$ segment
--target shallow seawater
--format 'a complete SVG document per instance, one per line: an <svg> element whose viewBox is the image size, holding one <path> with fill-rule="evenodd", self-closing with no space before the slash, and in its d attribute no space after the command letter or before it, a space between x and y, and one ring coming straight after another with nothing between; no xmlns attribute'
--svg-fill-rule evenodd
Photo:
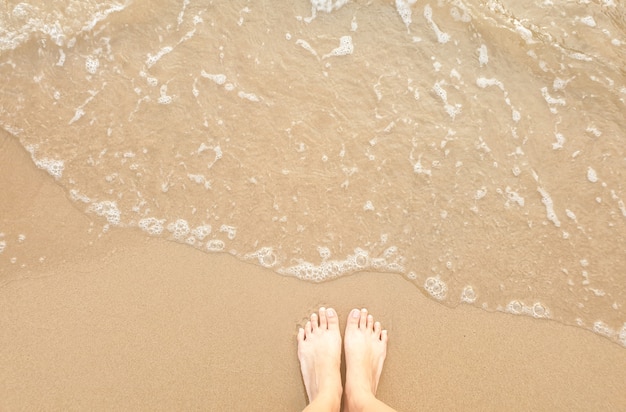
<svg viewBox="0 0 626 412"><path fill-rule="evenodd" d="M4 2L0 15L0 125L29 151L36 166L46 170L79 206L111 227L127 228L178 241L207 252L224 252L306 281L323 281L363 270L386 272L403 276L425 294L447 305L470 304L481 308L555 320L590 329L626 347L626 53L626 10L622 1L531 2L462 0L373 2L304 0L282 5L267 1L63 1ZM0 238L0 254L7 244Z"/></svg>

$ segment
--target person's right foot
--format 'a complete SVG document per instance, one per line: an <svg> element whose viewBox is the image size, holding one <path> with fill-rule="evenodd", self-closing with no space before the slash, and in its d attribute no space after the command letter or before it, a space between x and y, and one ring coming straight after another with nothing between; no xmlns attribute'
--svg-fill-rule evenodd
<svg viewBox="0 0 626 412"><path fill-rule="evenodd" d="M345 409L356 409L369 398L375 396L386 355L386 350L388 338L386 330L382 330L380 322L374 322L373 316L368 314L367 309L353 309L348 317L344 338L346 366L346 381L344 390L347 404Z"/></svg>

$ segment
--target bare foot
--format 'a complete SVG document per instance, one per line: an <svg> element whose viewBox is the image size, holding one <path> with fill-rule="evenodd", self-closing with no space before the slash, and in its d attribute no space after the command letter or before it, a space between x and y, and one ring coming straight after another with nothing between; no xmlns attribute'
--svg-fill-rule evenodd
<svg viewBox="0 0 626 412"><path fill-rule="evenodd" d="M367 309L353 309L348 318L344 338L346 365L345 410L361 410L364 406L375 402L375 395L385 359L388 338L386 330L382 330L380 322L374 322L373 316L368 314Z"/></svg>
<svg viewBox="0 0 626 412"><path fill-rule="evenodd" d="M298 357L300 361L301 371L309 401L309 407L315 406L328 411L334 410L339 411L342 393L342 388L340 372L341 354L341 336L337 314L332 308L326 309L322 307L319 311L319 316L313 313L304 328L300 328L297 336L298 344Z"/></svg>

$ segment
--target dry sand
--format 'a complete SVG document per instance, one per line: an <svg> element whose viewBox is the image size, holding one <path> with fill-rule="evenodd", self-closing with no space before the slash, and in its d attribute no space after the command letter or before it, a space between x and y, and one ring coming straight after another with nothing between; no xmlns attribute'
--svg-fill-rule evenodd
<svg viewBox="0 0 626 412"><path fill-rule="evenodd" d="M400 410L626 410L626 349L590 332L552 322L487 312L467 306L450 309L427 298L398 275L362 273L321 284L312 284L285 277L221 254L210 255L180 244L149 238L134 230L113 230L102 235L100 223L93 224L45 173L35 168L24 149L6 135L0 136L0 228L8 244L0 259L0 410L77 409L264 411L295 411L305 407L306 397L296 354L296 330L319 305L335 306L344 322L350 307L368 307L390 332L389 352L379 387L379 398ZM19 233L27 236L21 243L16 240Z"/></svg>

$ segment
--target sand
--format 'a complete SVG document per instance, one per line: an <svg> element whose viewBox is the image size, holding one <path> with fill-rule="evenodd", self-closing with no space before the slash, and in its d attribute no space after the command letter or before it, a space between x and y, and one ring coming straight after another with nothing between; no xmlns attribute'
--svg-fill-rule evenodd
<svg viewBox="0 0 626 412"><path fill-rule="evenodd" d="M102 223L83 214L80 205L70 201L50 176L33 166L28 154L11 137L0 135L0 230L8 244L0 259L0 410L77 409L264 411L296 411L306 406L306 395L300 375L296 351L296 329L320 304L336 308L343 324L351 307L367 307L389 331L389 348L378 397L399 410L626 410L626 349L590 332L549 321L483 311L465 305L452 310L428 298L397 274L361 273L321 284L305 283L238 260L226 254L208 254L180 244L148 237L136 230L114 229L102 234ZM19 233L26 236L22 242L16 240Z"/></svg>

